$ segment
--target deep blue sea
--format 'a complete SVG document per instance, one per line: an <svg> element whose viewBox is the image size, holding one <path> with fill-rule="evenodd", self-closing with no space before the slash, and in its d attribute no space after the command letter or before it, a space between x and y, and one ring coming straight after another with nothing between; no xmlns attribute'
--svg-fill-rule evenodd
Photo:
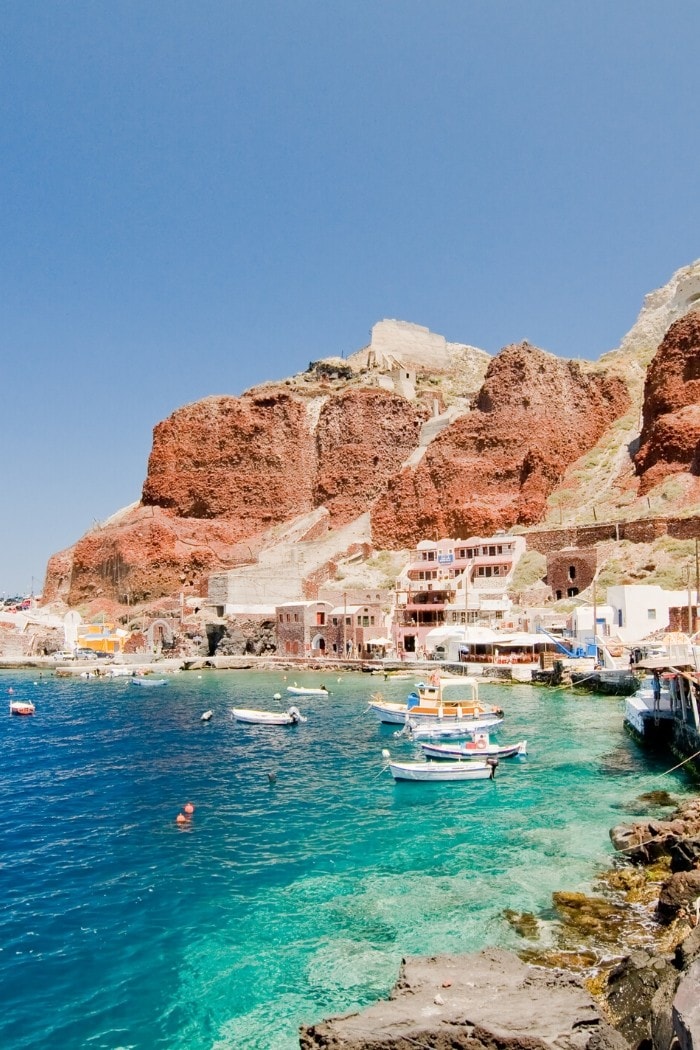
<svg viewBox="0 0 700 1050"><path fill-rule="evenodd" d="M623 700L532 687L481 685L481 697L505 707L500 742L528 738L529 758L501 762L496 780L457 784L396 784L383 768L382 747L407 758L417 750L365 710L369 694L378 688L392 700L406 697L411 681L385 681L365 674L329 675L225 672L181 673L157 689L137 689L127 680L70 680L36 672L0 673L0 689L36 701L36 716L2 718L0 913L0 1044L4 1049L291 1050L298 1047L297 1025L371 1002L389 992L404 954L472 951L487 944L514 947L521 943L501 913L505 907L536 912L544 919L545 940L553 890L586 890L612 857L608 828L635 815L635 799L643 792L665 788L679 798L694 792L682 774L660 776L667 765L651 762L622 731ZM296 727L244 726L229 716L232 705L271 708L292 679L331 688L331 696L294 698L309 721ZM184 831L174 819L189 800L196 809ZM199 718L209 708L215 713L207 724Z"/></svg>

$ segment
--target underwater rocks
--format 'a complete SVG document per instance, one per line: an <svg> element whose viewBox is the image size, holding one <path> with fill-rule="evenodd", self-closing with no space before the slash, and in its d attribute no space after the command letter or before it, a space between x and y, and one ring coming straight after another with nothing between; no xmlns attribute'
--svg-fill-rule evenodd
<svg viewBox="0 0 700 1050"><path fill-rule="evenodd" d="M408 1050L418 1047L441 1050L527 1050L565 1047L569 1050L625 1050L627 1044L603 1018L590 994L570 975L529 966L512 953L498 948L465 955L403 960L399 978L390 998L357 1013L302 1027L299 1045L304 1050Z"/></svg>
<svg viewBox="0 0 700 1050"><path fill-rule="evenodd" d="M600 876L597 897L562 890L552 896L559 923L554 946L536 947L541 925L536 916L507 909L503 917L529 945L517 954L494 948L468 955L403 960L398 981L389 999L363 1011L301 1028L300 1050L486 1050L531 1050L555 1047L570 1050L700 1050L700 798L684 802L664 820L651 819L615 827L609 832L618 854L615 867ZM669 805L669 795L660 792L637 801L650 807Z"/></svg>

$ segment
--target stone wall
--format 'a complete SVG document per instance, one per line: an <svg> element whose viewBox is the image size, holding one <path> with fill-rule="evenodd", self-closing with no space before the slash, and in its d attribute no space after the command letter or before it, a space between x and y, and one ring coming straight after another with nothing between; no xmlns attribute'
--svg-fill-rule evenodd
<svg viewBox="0 0 700 1050"><path fill-rule="evenodd" d="M689 539L700 538L700 515L683 518L648 518L628 521L601 523L596 525L574 526L556 529L534 530L526 534L527 547L546 555L567 548L586 548L603 542L627 540L636 543L648 543L664 535L677 539Z"/></svg>

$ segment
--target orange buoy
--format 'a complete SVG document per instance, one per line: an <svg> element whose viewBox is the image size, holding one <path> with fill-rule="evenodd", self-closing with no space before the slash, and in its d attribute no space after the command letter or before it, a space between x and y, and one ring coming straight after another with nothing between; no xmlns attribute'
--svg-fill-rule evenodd
<svg viewBox="0 0 700 1050"><path fill-rule="evenodd" d="M191 802L189 802L184 806L184 810L185 814L191 815L194 811L195 807L194 806Z"/></svg>
<svg viewBox="0 0 700 1050"><path fill-rule="evenodd" d="M187 823L187 818L183 813L179 813L176 818L176 823L178 824L182 824Z"/></svg>

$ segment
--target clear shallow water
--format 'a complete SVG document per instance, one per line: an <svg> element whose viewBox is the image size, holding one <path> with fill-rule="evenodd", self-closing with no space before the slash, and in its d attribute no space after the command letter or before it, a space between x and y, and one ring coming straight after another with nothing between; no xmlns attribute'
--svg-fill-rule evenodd
<svg viewBox="0 0 700 1050"><path fill-rule="evenodd" d="M2 750L0 828L0 979L3 989L0 1043L7 1050L36 1047L189 1050L291 1050L298 1047L297 1025L371 1002L393 986L402 954L474 950L488 943L515 948L519 940L501 915L505 907L547 914L556 889L585 889L612 857L608 828L635 815L628 807L643 792L664 787L679 797L693 792L681 773L658 779L665 766L651 763L622 732L623 700L574 695L569 691L483 685L480 695L507 710L499 740L528 739L530 757L500 763L496 781L461 784L396 784L382 768L381 749L410 758L416 749L366 713L366 698L378 687L391 700L406 696L411 681L385 682L367 675L300 675L297 680L331 688L331 696L294 698L309 722L290 728L245 726L231 721L230 706L277 707L272 697L288 684L281 674L218 672L176 675L162 689L136 689L127 681L74 681L30 673L0 675L0 690L37 702L34 718L0 718ZM174 818L190 799L196 807L190 826L181 831ZM211 707L212 722L201 723L200 714Z"/></svg>

